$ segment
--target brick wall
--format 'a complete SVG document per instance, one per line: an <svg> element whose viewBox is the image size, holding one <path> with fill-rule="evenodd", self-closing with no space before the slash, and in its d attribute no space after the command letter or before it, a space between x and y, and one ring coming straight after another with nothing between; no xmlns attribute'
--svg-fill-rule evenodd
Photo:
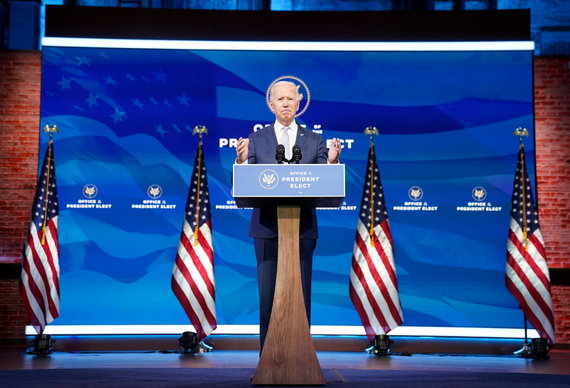
<svg viewBox="0 0 570 388"><path fill-rule="evenodd" d="M555 333L557 344L563 344L570 345L570 286L566 285L567 286L552 286L552 293L555 321Z"/></svg>
<svg viewBox="0 0 570 388"><path fill-rule="evenodd" d="M24 310L19 299L17 281L2 275L11 263L19 263L22 246L27 230L29 213L33 197L37 168L40 88L41 71L40 67L41 57L39 52L0 52L0 194L0 284L0 339L23 339L23 327L25 323ZM535 94L538 189L541 226L546 242L549 266L554 269L570 268L570 232L570 204L566 194L570 192L570 100L570 79L569 58L552 58L536 57L535 62ZM570 285L554 285L553 290L557 337L560 343L570 344Z"/></svg>
<svg viewBox="0 0 570 388"><path fill-rule="evenodd" d="M36 51L16 51L12 52L0 52L0 194L0 215L0 262L18 262L26 233L34 192L37 170L38 139L41 67L41 54Z"/></svg>
<svg viewBox="0 0 570 388"><path fill-rule="evenodd" d="M567 244L570 239L570 208L568 201L568 195L570 191L570 58L543 58L537 57L535 61L535 112L536 134L536 149L538 197L540 209L541 230L545 236L549 267L556 268L570 267L570 252Z"/></svg>
<svg viewBox="0 0 570 388"><path fill-rule="evenodd" d="M0 292L2 296L0 299L0 343L9 342L17 342L24 343L23 327L28 323L25 309L22 304L19 292L19 283L17 279L0 279ZM7 264L0 264L0 266L7 266Z"/></svg>
<svg viewBox="0 0 570 388"><path fill-rule="evenodd" d="M535 86L536 159L537 163L539 215L546 246L549 267L553 269L563 268L570 270L570 202L567 197L570 190L570 57L556 58L536 57L534 66ZM570 344L570 285L560 286L554 285L552 290L555 314L557 342Z"/></svg>
<svg viewBox="0 0 570 388"><path fill-rule="evenodd" d="M35 187L37 168L39 113L41 68L41 53L36 51L0 51L0 206L0 340L23 340L23 328L27 321L25 311L19 295L17 273L14 269L16 263L20 262L23 243L26 236Z"/></svg>

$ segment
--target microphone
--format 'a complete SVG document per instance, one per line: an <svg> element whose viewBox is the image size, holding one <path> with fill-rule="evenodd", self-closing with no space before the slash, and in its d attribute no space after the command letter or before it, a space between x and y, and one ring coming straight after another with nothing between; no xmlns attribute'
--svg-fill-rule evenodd
<svg viewBox="0 0 570 388"><path fill-rule="evenodd" d="M299 164L300 160L302 159L301 148L300 146L296 144L296 145L293 146L292 151L292 157L291 161L293 161L297 164Z"/></svg>
<svg viewBox="0 0 570 388"><path fill-rule="evenodd" d="M275 158L279 164L282 164L285 160L286 162L285 153L285 149L284 145L280 144L279 144L276 149L276 153Z"/></svg>

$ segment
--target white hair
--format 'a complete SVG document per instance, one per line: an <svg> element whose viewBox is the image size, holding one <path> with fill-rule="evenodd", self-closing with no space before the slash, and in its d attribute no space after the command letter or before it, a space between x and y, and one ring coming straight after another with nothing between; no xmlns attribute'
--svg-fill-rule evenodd
<svg viewBox="0 0 570 388"><path fill-rule="evenodd" d="M296 95L296 101L301 101L303 98L303 94L299 93L299 91L300 85L296 85L294 82L288 81L283 80L275 83L271 86L271 88L269 92L269 97L270 101L273 101L273 90L275 86L279 85L283 85L287 84L292 85L295 87Z"/></svg>

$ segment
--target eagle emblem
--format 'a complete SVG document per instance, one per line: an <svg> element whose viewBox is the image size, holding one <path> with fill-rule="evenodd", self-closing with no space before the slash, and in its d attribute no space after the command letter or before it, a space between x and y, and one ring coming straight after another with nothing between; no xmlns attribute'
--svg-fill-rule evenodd
<svg viewBox="0 0 570 388"><path fill-rule="evenodd" d="M409 198L414 201L419 201L423 196L423 190L418 186L414 186L409 189L408 194Z"/></svg>
<svg viewBox="0 0 570 388"><path fill-rule="evenodd" d="M262 187L266 189L272 189L277 186L279 177L276 171L271 169L266 169L261 172L259 176L259 182Z"/></svg>
<svg viewBox="0 0 570 388"><path fill-rule="evenodd" d="M275 180L275 175L273 174L263 174L262 181L268 186L272 185Z"/></svg>
<svg viewBox="0 0 570 388"><path fill-rule="evenodd" d="M482 201L486 199L487 194L486 189L480 186L476 186L472 191L472 197L477 201Z"/></svg>
<svg viewBox="0 0 570 388"><path fill-rule="evenodd" d="M148 196L153 199L157 199L161 197L162 193L162 189L161 188L159 185L154 184L150 186L149 185L147 192Z"/></svg>
<svg viewBox="0 0 570 388"><path fill-rule="evenodd" d="M88 184L83 187L83 193L84 197L89 198L89 199L94 198L97 194L97 187L93 184Z"/></svg>

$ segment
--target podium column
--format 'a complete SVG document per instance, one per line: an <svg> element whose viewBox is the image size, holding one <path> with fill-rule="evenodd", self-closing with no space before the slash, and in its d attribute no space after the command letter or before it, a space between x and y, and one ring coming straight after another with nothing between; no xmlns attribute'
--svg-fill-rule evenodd
<svg viewBox="0 0 570 388"><path fill-rule="evenodd" d="M275 291L272 312L264 346L252 383L256 385L324 385L325 381L317 358L308 323L302 289L299 252L300 205L278 206L278 261Z"/></svg>

